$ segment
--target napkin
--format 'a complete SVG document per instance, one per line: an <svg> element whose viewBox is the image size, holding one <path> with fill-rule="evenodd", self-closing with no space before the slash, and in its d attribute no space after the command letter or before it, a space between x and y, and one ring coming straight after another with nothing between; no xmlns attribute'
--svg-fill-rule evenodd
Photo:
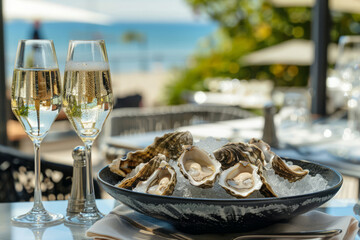
<svg viewBox="0 0 360 240"><path fill-rule="evenodd" d="M182 233L178 231L169 223L146 216L133 210L122 204L113 209L113 211L90 227L86 233L87 237L91 237L97 240L132 240L137 239L148 240L167 239L156 235L152 234L135 227L118 216L122 215L130 218L147 227L162 229L168 232L172 232L191 239L201 240L222 239L231 239L241 234L238 233L221 234L206 234L194 235ZM278 223L252 233L272 233L315 230L330 229L342 229L342 233L330 239L333 240L354 240L359 229L358 224L359 223L354 217L348 216L334 216L314 210L304 214L300 215L291 219L291 220Z"/></svg>

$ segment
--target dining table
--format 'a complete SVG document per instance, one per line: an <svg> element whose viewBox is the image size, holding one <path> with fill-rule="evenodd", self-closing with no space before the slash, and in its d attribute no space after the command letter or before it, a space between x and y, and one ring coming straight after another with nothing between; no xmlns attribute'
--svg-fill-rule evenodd
<svg viewBox="0 0 360 240"><path fill-rule="evenodd" d="M356 179L357 184L360 177L360 152L356 150L356 146L360 145L360 140L346 140L338 138L337 133L341 128L343 123L318 124L300 131L296 129L292 132L291 128L281 131L277 131L282 147L272 149L279 155L299 159L304 159L333 167L343 174L344 178L349 176ZM27 212L32 206L32 202L14 202L12 203L0 203L0 238L5 240L48 239L54 240L59 239L91 239L86 236L86 232L91 226L71 225L62 223L54 226L35 228L18 226L11 223L11 217ZM261 138L264 121L260 116L254 118L226 121L190 126L184 126L177 129L190 131L196 141L211 137L218 139L226 139L230 141L234 141L247 140L251 137ZM340 190L339 194L329 201L316 209L331 216L351 216L360 221L360 205L358 201L358 197L359 185L355 184L347 187L348 192L356 194L347 194L343 195ZM162 136L166 131L149 132L136 135L122 136L111 136L106 139L106 144L111 147L124 148L132 151L143 148L150 144L156 136ZM100 211L105 214L109 214L114 208L122 204L118 201L110 197L109 199L96 199L97 205ZM66 214L67 200L57 201L44 201L45 208L52 212ZM360 239L359 233L355 239Z"/></svg>
<svg viewBox="0 0 360 240"><path fill-rule="evenodd" d="M87 237L86 236L86 232L90 225L85 226L79 225L70 225L63 223L54 226L44 227L24 227L11 224L11 217L12 217L25 212L31 208L32 204L31 202L13 202L11 203L0 203L0 239L5 240L34 240L32 239L41 240L59 240L70 239L77 240L92 239ZM357 200L353 199L338 199L334 198L317 209L315 209L332 216L352 216L359 220L360 217L358 211L359 206ZM46 209L50 211L66 214L67 200L58 200L56 201L44 201L43 203ZM98 208L105 214L108 214L112 209L122 203L112 199L98 199L96 200ZM359 232L355 239L360 239Z"/></svg>

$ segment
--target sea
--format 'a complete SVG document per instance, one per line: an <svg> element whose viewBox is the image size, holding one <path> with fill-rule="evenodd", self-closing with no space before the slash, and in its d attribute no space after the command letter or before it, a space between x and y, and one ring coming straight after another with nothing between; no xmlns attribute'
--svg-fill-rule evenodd
<svg viewBox="0 0 360 240"><path fill-rule="evenodd" d="M60 71L63 72L66 59L69 40L100 39L105 40L111 70L112 74L121 73L126 73L142 71L152 71L160 69L167 70L173 68L185 67L188 59L200 46L203 41L214 33L218 27L215 22L187 23L119 23L109 25L101 25L81 23L65 22L42 22L39 31L41 37L47 39L53 39L58 60ZM31 39L33 35L33 23L22 21L5 22L4 28L6 73L6 77L11 79L18 41L22 39ZM126 43L123 39L123 35L129 32L135 32L143 36L144 42L134 42Z"/></svg>

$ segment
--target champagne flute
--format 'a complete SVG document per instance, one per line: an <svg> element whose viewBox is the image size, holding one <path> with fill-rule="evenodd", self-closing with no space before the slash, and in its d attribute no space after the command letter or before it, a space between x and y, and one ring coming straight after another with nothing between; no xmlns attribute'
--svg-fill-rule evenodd
<svg viewBox="0 0 360 240"><path fill-rule="evenodd" d="M65 221L77 224L86 224L94 222L103 217L103 214L96 208L93 182L92 178L91 149L94 141L100 132L105 122L113 107L113 98L110 75L108 59L104 40L75 40L70 41L65 69L63 99L63 107L68 118L77 133L85 145L86 151L86 196L84 210L75 216L66 217Z"/></svg>
<svg viewBox="0 0 360 240"><path fill-rule="evenodd" d="M14 223L36 226L41 226L59 223L64 217L60 214L54 214L46 211L41 201L42 197L40 182L40 145L60 111L62 102L60 84L60 75L54 46L52 40L20 40L18 45L13 76L12 86L11 107L13 112L34 144L35 160L35 178L34 201L33 207L28 213L12 218Z"/></svg>

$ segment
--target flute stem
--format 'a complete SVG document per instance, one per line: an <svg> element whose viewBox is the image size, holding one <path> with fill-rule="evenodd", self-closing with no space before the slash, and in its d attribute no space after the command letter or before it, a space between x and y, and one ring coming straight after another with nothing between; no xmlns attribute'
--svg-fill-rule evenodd
<svg viewBox="0 0 360 240"><path fill-rule="evenodd" d="M93 195L94 195L94 189L92 173L92 166L91 153L93 141L87 141L86 143L85 141L86 155L86 180L87 184L86 189L86 195L87 197Z"/></svg>
<svg viewBox="0 0 360 240"><path fill-rule="evenodd" d="M34 143L34 163L35 179L34 198L34 205L32 211L40 212L45 210L42 203L41 180L40 182L41 173L41 169L40 150L40 142L35 140Z"/></svg>

